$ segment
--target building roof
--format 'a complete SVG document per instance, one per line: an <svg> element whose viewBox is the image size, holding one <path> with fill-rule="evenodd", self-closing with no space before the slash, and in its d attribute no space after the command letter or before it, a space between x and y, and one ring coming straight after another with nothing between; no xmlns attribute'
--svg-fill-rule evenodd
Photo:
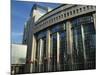
<svg viewBox="0 0 100 75"><path fill-rule="evenodd" d="M43 6L41 6L35 3L32 7L31 10L30 16L31 16L34 9L40 8L46 11L48 11L48 8Z"/></svg>

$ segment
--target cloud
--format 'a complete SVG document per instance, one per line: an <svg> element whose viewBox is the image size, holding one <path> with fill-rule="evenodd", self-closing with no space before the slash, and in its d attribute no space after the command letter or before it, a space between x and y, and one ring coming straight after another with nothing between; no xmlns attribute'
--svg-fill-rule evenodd
<svg viewBox="0 0 100 75"><path fill-rule="evenodd" d="M23 32L12 32L12 34L10 35L15 36L22 36L23 34Z"/></svg>
<svg viewBox="0 0 100 75"><path fill-rule="evenodd" d="M11 35L11 43L22 43L23 33L24 32L12 32Z"/></svg>

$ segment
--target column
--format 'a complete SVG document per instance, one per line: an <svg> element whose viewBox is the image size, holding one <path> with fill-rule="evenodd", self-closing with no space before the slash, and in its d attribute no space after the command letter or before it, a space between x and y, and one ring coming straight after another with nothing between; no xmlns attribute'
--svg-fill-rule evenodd
<svg viewBox="0 0 100 75"><path fill-rule="evenodd" d="M36 52L36 40L35 35L33 35L32 42L32 46L31 59L32 62L30 68L30 73L35 72L35 64L36 58L35 60Z"/></svg>
<svg viewBox="0 0 100 75"><path fill-rule="evenodd" d="M48 67L48 71L50 71L50 30L47 30L46 41L46 46L47 54L46 52L47 56L46 54L48 61L48 65L47 65Z"/></svg>
<svg viewBox="0 0 100 75"><path fill-rule="evenodd" d="M96 30L96 13L93 14L94 26Z"/></svg>
<svg viewBox="0 0 100 75"><path fill-rule="evenodd" d="M39 50L39 64L38 62L39 66L39 72L41 72L42 66L42 62L43 50L43 40L42 39L38 40L40 41Z"/></svg>
<svg viewBox="0 0 100 75"><path fill-rule="evenodd" d="M33 67L33 55L35 54L33 54L35 50L35 48L34 49L33 51L33 47L35 47L35 43L36 39L35 41L35 36L34 35L30 35L29 39L28 37L27 48L27 55L26 59L25 72L32 73Z"/></svg>
<svg viewBox="0 0 100 75"><path fill-rule="evenodd" d="M73 68L73 53L72 48L73 40L72 33L71 29L72 25L70 21L69 20L66 24L66 32L67 44L67 53L68 59L67 63L69 64L69 69L72 70Z"/></svg>
<svg viewBox="0 0 100 75"><path fill-rule="evenodd" d="M84 62L84 68L88 67L86 66L87 60L86 52L85 43L85 38L83 25L81 25L81 30L82 42L83 50Z"/></svg>
<svg viewBox="0 0 100 75"><path fill-rule="evenodd" d="M57 70L60 71L60 57L59 59L60 51L60 39L59 32L57 32Z"/></svg>
<svg viewBox="0 0 100 75"><path fill-rule="evenodd" d="M85 40L84 42L85 38L84 33L83 25L81 25L81 30L82 40L83 50L84 60L86 60L86 52L85 49L86 51L85 46Z"/></svg>

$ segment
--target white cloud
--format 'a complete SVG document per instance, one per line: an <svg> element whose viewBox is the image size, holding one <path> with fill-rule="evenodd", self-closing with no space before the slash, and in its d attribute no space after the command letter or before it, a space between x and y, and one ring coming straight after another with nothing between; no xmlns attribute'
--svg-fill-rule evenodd
<svg viewBox="0 0 100 75"><path fill-rule="evenodd" d="M11 35L14 36L22 36L23 34L23 32L12 32Z"/></svg>

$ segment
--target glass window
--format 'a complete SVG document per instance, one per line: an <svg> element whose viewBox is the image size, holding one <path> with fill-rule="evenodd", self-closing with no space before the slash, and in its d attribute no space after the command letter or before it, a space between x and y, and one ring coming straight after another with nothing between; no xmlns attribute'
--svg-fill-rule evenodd
<svg viewBox="0 0 100 75"><path fill-rule="evenodd" d="M55 21L55 16L54 18L54 23Z"/></svg>
<svg viewBox="0 0 100 75"><path fill-rule="evenodd" d="M69 12L67 12L67 16L69 16Z"/></svg>
<svg viewBox="0 0 100 75"><path fill-rule="evenodd" d="M73 10L73 14L75 14L75 10Z"/></svg>
<svg viewBox="0 0 100 75"><path fill-rule="evenodd" d="M80 12L82 12L82 8L80 8Z"/></svg>
<svg viewBox="0 0 100 75"><path fill-rule="evenodd" d="M57 34L56 33L51 35L52 39L52 45L53 43L52 52L51 62L52 66L52 70L55 71L57 70Z"/></svg>
<svg viewBox="0 0 100 75"><path fill-rule="evenodd" d="M96 41L95 43L96 40L95 35L95 31L93 23L88 23L90 24L83 25L84 30L85 42L85 46L87 58L87 61L93 61L91 60L95 59L95 51Z"/></svg>
<svg viewBox="0 0 100 75"><path fill-rule="evenodd" d="M56 20L58 20L58 17L56 17Z"/></svg>
<svg viewBox="0 0 100 75"><path fill-rule="evenodd" d="M95 62L95 57L96 43L96 35L95 31L94 24L91 20L91 17L89 16L83 16L85 17L81 17L73 20L72 23L73 29L72 27L73 35L73 48L74 52L73 53L74 59L74 63L79 63L77 64L81 63L79 64L84 64L84 56L85 58L84 51L86 55L86 60L89 65L91 61L92 63ZM77 19L77 24L76 22ZM83 32L82 30L83 27ZM81 68L80 66L79 68ZM87 67L88 69L88 66Z"/></svg>
<svg viewBox="0 0 100 75"><path fill-rule="evenodd" d="M47 62L46 49L46 37L44 37L43 39L42 37L43 43L43 57L42 58L43 66L42 70L43 68L43 72L46 72L47 70L48 65L46 64L49 62Z"/></svg>
<svg viewBox="0 0 100 75"><path fill-rule="evenodd" d="M79 12L78 8L77 10L76 8L77 14Z"/></svg>
<svg viewBox="0 0 100 75"><path fill-rule="evenodd" d="M67 52L66 48L67 50L66 45L66 33L67 32L63 31L59 33L60 35L60 55L59 53L60 61L60 70L64 70L64 65L65 65L67 61L64 59L68 59L66 57Z"/></svg>
<svg viewBox="0 0 100 75"><path fill-rule="evenodd" d="M84 12L85 11L85 7L83 7Z"/></svg>
<svg viewBox="0 0 100 75"><path fill-rule="evenodd" d="M59 20L61 18L59 15Z"/></svg>
<svg viewBox="0 0 100 75"><path fill-rule="evenodd" d="M63 14L62 13L61 18L63 18Z"/></svg>
<svg viewBox="0 0 100 75"><path fill-rule="evenodd" d="M92 10L94 6L91 6L91 8Z"/></svg>
<svg viewBox="0 0 100 75"><path fill-rule="evenodd" d="M70 11L70 15L72 15L72 11Z"/></svg>
<svg viewBox="0 0 100 75"><path fill-rule="evenodd" d="M37 33L37 38L39 39L45 37L47 32L45 31L40 31L42 32Z"/></svg>
<svg viewBox="0 0 100 75"><path fill-rule="evenodd" d="M64 13L64 17L66 18L66 13Z"/></svg>
<svg viewBox="0 0 100 75"><path fill-rule="evenodd" d="M57 25L51 27L51 33L59 32L65 30L66 26L64 23L61 23Z"/></svg>
<svg viewBox="0 0 100 75"><path fill-rule="evenodd" d="M87 6L87 10L89 10L89 6Z"/></svg>

